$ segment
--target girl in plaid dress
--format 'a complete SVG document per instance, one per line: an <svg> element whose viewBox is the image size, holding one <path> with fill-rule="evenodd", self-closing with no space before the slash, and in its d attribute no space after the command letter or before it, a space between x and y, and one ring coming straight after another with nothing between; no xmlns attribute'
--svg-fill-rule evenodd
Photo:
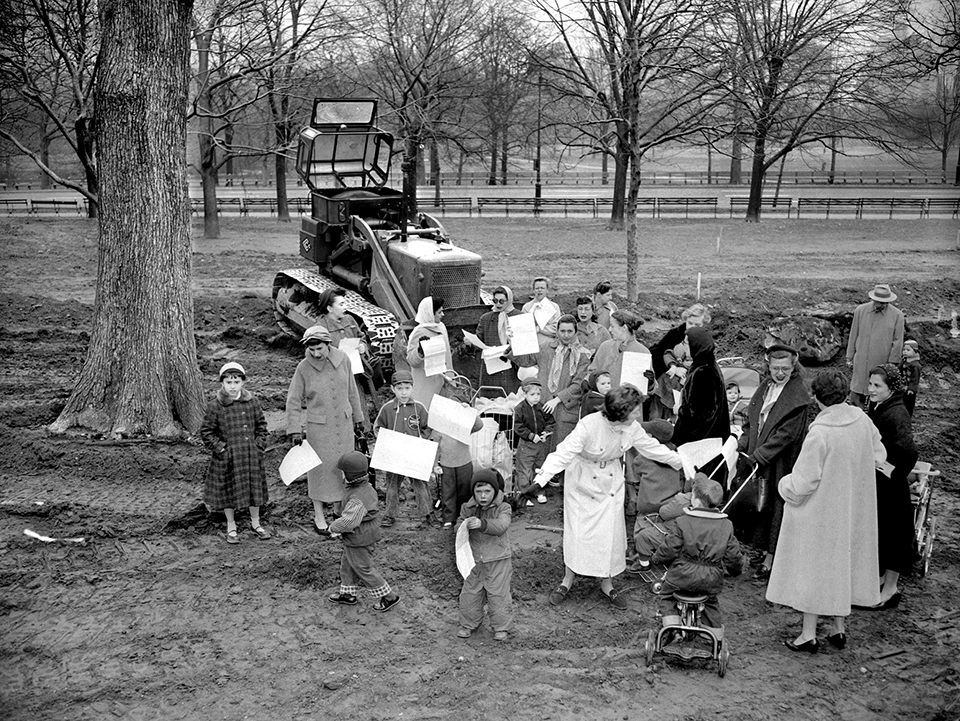
<svg viewBox="0 0 960 721"><path fill-rule="evenodd" d="M205 480L204 501L211 510L223 510L227 521L226 541L231 544L240 543L234 514L236 507L249 506L251 528L260 539L268 539L272 536L260 523L260 506L266 503L268 497L262 450L268 435L267 424L258 400L244 388L245 372L240 363L230 362L222 366L219 374L221 385L215 398L208 403L200 434L202 441L212 453Z"/></svg>

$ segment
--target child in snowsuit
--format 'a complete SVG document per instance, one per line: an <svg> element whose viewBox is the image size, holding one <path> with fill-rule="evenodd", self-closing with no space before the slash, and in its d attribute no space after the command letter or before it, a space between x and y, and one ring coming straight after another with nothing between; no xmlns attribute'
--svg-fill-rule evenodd
<svg viewBox="0 0 960 721"><path fill-rule="evenodd" d="M550 444L548 439L555 431L556 422L553 414L545 412L540 401L542 394L542 384L535 378L529 378L523 382L521 388L525 397L514 409L514 434L519 440L515 456L515 489L524 488L532 482L535 470L541 466L548 454ZM537 495L537 502L543 504L548 500L542 492Z"/></svg>
<svg viewBox="0 0 960 721"><path fill-rule="evenodd" d="M391 383L395 398L382 406L374 422L374 433L378 432L383 427L396 432L421 438L429 437L427 409L420 402L413 400L413 377L410 371L394 370ZM388 472L386 476L386 505L385 514L381 522L381 527L389 527L394 524L399 512L399 491L403 476ZM409 481L414 491L417 505L417 515L425 526L433 525L432 503L427 482L419 479L410 478Z"/></svg>
<svg viewBox="0 0 960 721"><path fill-rule="evenodd" d="M581 383L582 397L581 395L580 418L595 412L603 410L605 394L612 388L610 372L602 370L592 371Z"/></svg>
<svg viewBox="0 0 960 721"><path fill-rule="evenodd" d="M512 552L508 534L511 518L511 507L500 488L498 474L491 469L481 469L473 475L473 498L462 507L458 524L463 524L469 531L469 542L476 564L463 583L459 599L459 638L469 638L482 621L484 602L487 606L496 641L506 640L513 621L511 592Z"/></svg>
<svg viewBox="0 0 960 721"><path fill-rule="evenodd" d="M920 359L917 340L908 340L904 342L900 367L900 372L903 379L903 402L907 409L910 416L913 416L920 380Z"/></svg>
<svg viewBox="0 0 960 721"><path fill-rule="evenodd" d="M738 437L743 434L743 427L747 420L747 409L749 404L748 400L742 398L742 394L739 385L736 381L730 381L725 384L725 389L728 405L730 418L731 432Z"/></svg>
<svg viewBox="0 0 960 721"><path fill-rule="evenodd" d="M691 504L676 520L676 525L665 538L651 559L651 563L670 565L659 595L663 626L678 625L680 620L673 596L674 591L709 594L701 616L704 626L709 628L719 639L723 638L723 621L718 596L723 586L724 567L732 575L738 575L742 570L742 558L739 543L735 537L732 523L718 508L723 496L723 490L720 484L705 477L699 477L694 482Z"/></svg>
<svg viewBox="0 0 960 721"><path fill-rule="evenodd" d="M205 481L203 500L211 510L223 510L227 522L226 539L229 544L240 543L235 518L235 508L249 507L251 528L260 539L271 539L271 533L260 524L260 507L267 502L268 494L263 459L263 449L268 435L267 424L258 400L244 388L245 371L239 363L229 362L221 367L219 375L221 386L215 398L208 403L204 419L200 429L200 438L212 453Z"/></svg>
<svg viewBox="0 0 960 721"><path fill-rule="evenodd" d="M377 611L388 611L399 602L400 598L383 578L373 564L374 549L381 533L377 520L378 510L378 497L368 479L368 463L366 457L358 451L348 451L338 460L337 467L344 477L345 491L341 516L329 525L330 536L342 538L343 546L340 568L340 584L338 592L330 595L328 600L343 605L354 605L358 603L358 595L361 588L366 587L368 594L379 601L372 607Z"/></svg>

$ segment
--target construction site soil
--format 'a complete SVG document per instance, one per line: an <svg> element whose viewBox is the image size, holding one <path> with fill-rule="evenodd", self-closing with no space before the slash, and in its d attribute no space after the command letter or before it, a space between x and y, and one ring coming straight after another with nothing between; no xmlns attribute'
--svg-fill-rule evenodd
<svg viewBox="0 0 960 721"><path fill-rule="evenodd" d="M369 599L349 608L327 602L338 581L339 543L314 536L305 483L284 487L275 471L284 452L281 408L301 350L275 326L269 299L272 277L279 268L305 266L294 254L297 228L273 221L225 222L223 240L194 239L195 332L206 393L214 392L216 368L228 359L240 360L249 372L248 387L261 398L273 430L268 458L270 500L263 517L274 538L259 541L241 515L239 546L225 543L223 516L209 515L200 502L206 458L202 445L136 439L113 441L78 431L55 437L46 430L70 395L83 361L93 316L97 227L89 221L0 220L4 262L0 276L0 712L3 719L558 719L931 720L960 719L960 555L958 551L960 339L951 337L951 311L960 310L958 223L943 221L781 221L747 224L718 222L656 222L642 225L638 311L646 318L647 340L655 340L695 298L699 272L703 300L712 307L719 354L759 365L764 330L776 318L814 311L843 325L876 282L892 283L922 356L922 381L914 427L922 458L940 470L931 504L938 532L929 573L903 579L904 600L897 611L853 611L846 650L825 649L817 656L790 653L781 642L797 634L800 614L768 603L752 573L728 579L722 598L732 659L723 679L712 662L663 660L645 665L643 640L656 623L654 595L636 576L614 579L627 592L628 610L612 608L591 579L582 579L561 607L548 606L547 595L562 575L561 534L544 528L562 526L559 496L517 517L513 523L515 630L507 642L495 642L488 628L466 641L456 638L459 584L450 531L415 528L412 493L397 525L386 532L375 559L403 601L387 614L374 613ZM463 219L447 223L455 238L484 257L485 286L508 283L522 300L533 275L550 275L564 307L603 277L615 280L623 307L623 239L596 222ZM25 529L57 540L45 542L25 534Z"/></svg>

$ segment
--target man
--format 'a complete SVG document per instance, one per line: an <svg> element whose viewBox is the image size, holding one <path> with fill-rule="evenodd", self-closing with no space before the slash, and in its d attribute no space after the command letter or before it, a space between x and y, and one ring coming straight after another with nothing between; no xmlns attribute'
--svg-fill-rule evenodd
<svg viewBox="0 0 960 721"><path fill-rule="evenodd" d="M532 283L533 298L522 306L522 312L533 314L540 343L554 339L557 333L556 326L561 313L560 306L548 298L548 293L550 282L547 277L536 277Z"/></svg>
<svg viewBox="0 0 960 721"><path fill-rule="evenodd" d="M850 400L856 406L865 408L869 370L885 363L899 364L901 358L904 338L905 323L903 313L890 304L898 298L887 284L878 284L868 295L871 301L860 305L855 309L846 352L847 365L852 367Z"/></svg>
<svg viewBox="0 0 960 721"><path fill-rule="evenodd" d="M592 353L596 351L600 344L611 338L609 331L594 320L594 311L593 300L589 297L583 296L576 299L577 310L576 314L577 324L577 337L582 345Z"/></svg>

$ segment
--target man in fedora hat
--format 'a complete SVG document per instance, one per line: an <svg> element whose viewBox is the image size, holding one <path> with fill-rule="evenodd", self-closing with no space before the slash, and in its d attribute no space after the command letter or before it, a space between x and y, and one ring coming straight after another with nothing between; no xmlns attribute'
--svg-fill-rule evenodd
<svg viewBox="0 0 960 721"><path fill-rule="evenodd" d="M861 408L865 406L869 371L873 368L885 363L899 363L902 352L905 326L903 312L890 304L898 298L887 284L877 284L868 295L870 301L860 305L855 309L846 352L847 365L852 366L851 379L851 401Z"/></svg>

